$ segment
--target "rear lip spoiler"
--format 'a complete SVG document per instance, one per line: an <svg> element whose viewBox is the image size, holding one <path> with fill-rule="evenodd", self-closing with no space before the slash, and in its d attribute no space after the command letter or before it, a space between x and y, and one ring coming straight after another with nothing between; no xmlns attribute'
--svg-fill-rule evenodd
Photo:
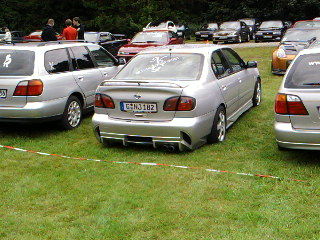
<svg viewBox="0 0 320 240"><path fill-rule="evenodd" d="M168 82L160 82L162 81L157 82L151 81L153 82L147 81L112 81L113 80L110 80L102 82L100 86L144 86L163 87L179 88L183 88L182 86L176 83Z"/></svg>

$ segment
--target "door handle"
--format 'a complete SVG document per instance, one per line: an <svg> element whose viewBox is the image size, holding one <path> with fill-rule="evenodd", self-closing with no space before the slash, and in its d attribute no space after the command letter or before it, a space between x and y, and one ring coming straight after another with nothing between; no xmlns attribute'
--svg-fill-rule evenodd
<svg viewBox="0 0 320 240"><path fill-rule="evenodd" d="M108 75L108 73L106 72L102 74L104 75L103 76L107 77Z"/></svg>
<svg viewBox="0 0 320 240"><path fill-rule="evenodd" d="M240 84L241 82L242 84L242 79L238 79Z"/></svg>
<svg viewBox="0 0 320 240"><path fill-rule="evenodd" d="M222 85L222 90L225 91L227 90L227 86L226 85Z"/></svg>
<svg viewBox="0 0 320 240"><path fill-rule="evenodd" d="M84 79L84 77L82 76L78 76L78 80L83 81Z"/></svg>

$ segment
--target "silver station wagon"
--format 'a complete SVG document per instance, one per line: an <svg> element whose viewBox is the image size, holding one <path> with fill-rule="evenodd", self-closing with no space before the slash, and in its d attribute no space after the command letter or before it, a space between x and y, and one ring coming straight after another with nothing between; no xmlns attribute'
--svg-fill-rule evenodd
<svg viewBox="0 0 320 240"><path fill-rule="evenodd" d="M289 68L287 73L284 78L275 102L275 130L277 143L280 149L286 148L299 149L320 150L320 66L320 50L319 46L316 48L312 48L301 51Z"/></svg>
<svg viewBox="0 0 320 240"><path fill-rule="evenodd" d="M112 77L118 72L121 63L99 45L86 43L74 42L48 42L46 43L32 43L10 44L0 45L0 121L5 122L10 122L15 121L22 122L29 121L59 120L65 129L71 129L76 127L80 124L82 117L82 112L93 108L96 87L103 81Z"/></svg>
<svg viewBox="0 0 320 240"><path fill-rule="evenodd" d="M132 143L137 144L149 144L155 147L163 147L169 150L179 149L181 151L194 149L208 142L211 143L224 141L226 134L226 129L232 125L240 115L253 106L259 105L261 97L261 83L256 61L245 63L233 49L210 44L202 45L165 46L144 51L131 60L116 76L109 81L105 81L98 87L95 100L95 113L93 117L94 130L99 141L107 144L118 140L125 145Z"/></svg>

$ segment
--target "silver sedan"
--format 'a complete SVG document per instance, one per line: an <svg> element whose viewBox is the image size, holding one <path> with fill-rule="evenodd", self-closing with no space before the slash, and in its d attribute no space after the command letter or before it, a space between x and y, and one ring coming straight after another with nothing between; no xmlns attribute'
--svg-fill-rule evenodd
<svg viewBox="0 0 320 240"><path fill-rule="evenodd" d="M112 79L104 82L97 89L95 100L95 113L93 117L94 131L99 141L106 144L118 141L126 146L130 144L148 144L154 147L161 147L171 150L177 149L181 151L195 149L206 143L224 142L226 135L226 129L232 125L239 117L243 113L253 106L259 105L261 98L261 81L256 61L245 63L236 52L229 48L207 44L205 45L192 45L166 46L143 51L134 58Z"/></svg>

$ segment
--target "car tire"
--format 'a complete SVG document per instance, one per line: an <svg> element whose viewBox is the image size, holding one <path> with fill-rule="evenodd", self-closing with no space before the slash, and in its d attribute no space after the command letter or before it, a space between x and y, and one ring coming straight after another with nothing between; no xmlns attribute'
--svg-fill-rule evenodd
<svg viewBox="0 0 320 240"><path fill-rule="evenodd" d="M213 44L218 44L218 41L213 41Z"/></svg>
<svg viewBox="0 0 320 240"><path fill-rule="evenodd" d="M258 43L259 42L256 38L255 41L255 43Z"/></svg>
<svg viewBox="0 0 320 240"><path fill-rule="evenodd" d="M82 119L82 114L83 110L82 109L82 105L79 99L75 96L70 96L66 104L66 106L61 120L60 123L65 130L71 130L78 127L81 123Z"/></svg>
<svg viewBox="0 0 320 240"><path fill-rule="evenodd" d="M254 107L259 106L261 102L262 91L261 86L261 82L259 78L256 82L253 96L252 100L253 106Z"/></svg>
<svg viewBox="0 0 320 240"><path fill-rule="evenodd" d="M220 105L216 112L214 119L212 128L210 133L207 138L207 142L210 144L221 142L222 142L225 140L226 136L226 112L224 107Z"/></svg>

